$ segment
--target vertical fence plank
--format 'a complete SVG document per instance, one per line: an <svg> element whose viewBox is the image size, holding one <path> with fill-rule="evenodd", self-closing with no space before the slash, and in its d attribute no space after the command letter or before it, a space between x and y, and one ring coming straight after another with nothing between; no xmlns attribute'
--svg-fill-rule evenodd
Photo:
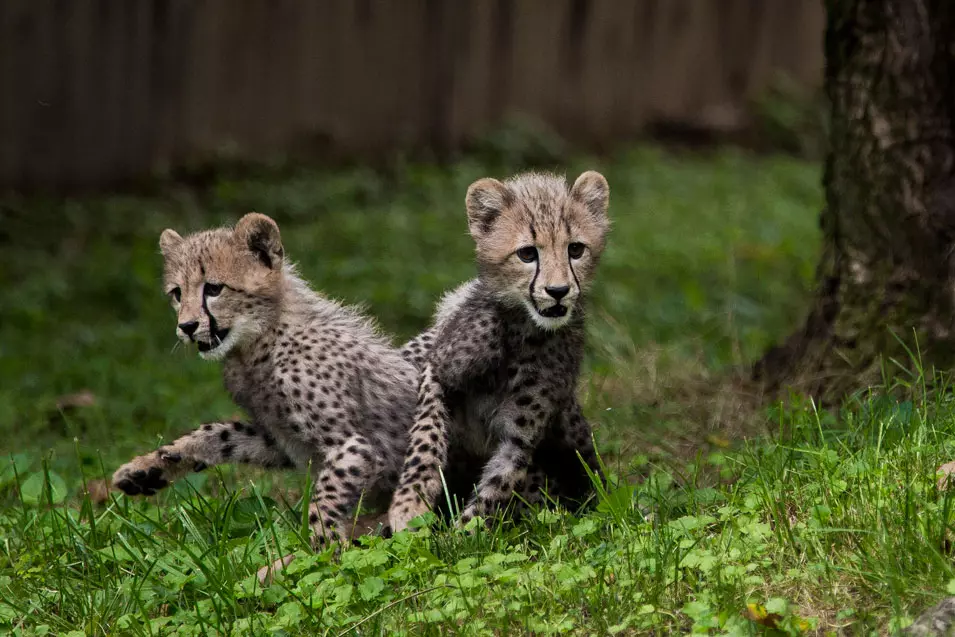
<svg viewBox="0 0 955 637"><path fill-rule="evenodd" d="M23 129L16 125L21 122L19 112L19 104L22 98L22 91L19 75L26 65L22 59L13 54L21 47L18 33L18 25L26 0L7 0L0 11L0 42L6 43L6 55L0 53L0 183L18 183L22 181L21 176L22 150L19 134Z"/></svg>

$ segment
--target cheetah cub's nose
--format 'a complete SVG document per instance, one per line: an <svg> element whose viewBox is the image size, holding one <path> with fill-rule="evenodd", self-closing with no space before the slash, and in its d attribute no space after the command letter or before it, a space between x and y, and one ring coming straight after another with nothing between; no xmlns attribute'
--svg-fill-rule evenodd
<svg viewBox="0 0 955 637"><path fill-rule="evenodd" d="M558 302L567 295L570 289L569 285L562 286L549 286L545 287L545 291Z"/></svg>
<svg viewBox="0 0 955 637"><path fill-rule="evenodd" d="M187 322L178 324L179 329L188 337L192 337L194 333L195 333L199 326L199 321L194 320Z"/></svg>

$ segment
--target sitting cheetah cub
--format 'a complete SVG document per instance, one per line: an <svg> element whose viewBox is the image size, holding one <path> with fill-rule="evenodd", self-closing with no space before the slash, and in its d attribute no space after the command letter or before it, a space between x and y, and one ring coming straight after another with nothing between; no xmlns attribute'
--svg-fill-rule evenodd
<svg viewBox="0 0 955 637"><path fill-rule="evenodd" d="M575 395L584 345L584 296L605 245L609 188L602 174L586 171L569 190L563 178L540 174L525 174L503 183L492 179L480 179L469 188L466 198L469 229L477 248L478 277L449 294L440 303L433 326L402 350L420 369L416 415L399 484L389 511L389 524L394 533L405 528L410 519L432 508L442 488L442 476L464 460L477 459L483 468L461 520L465 522L475 515L485 515L508 501L514 492L532 500L538 498L541 479L560 483L570 477L589 491L590 485L575 452L594 470L598 468L589 425L582 415Z"/></svg>
<svg viewBox="0 0 955 637"><path fill-rule="evenodd" d="M114 473L112 485L130 495L151 495L178 477L219 463L238 462L273 468L305 468L311 462L316 474L309 512L316 544L348 537L343 525L363 494L388 496L394 488L407 442L407 431L414 412L416 369L377 334L369 319L312 291L286 260L277 224L264 214L250 213L241 218L234 229L211 229L183 237L168 228L161 234L165 290L178 315L176 333L183 342L196 342L201 358L223 361L224 383L236 402L251 416L250 422L219 422L206 424L154 452L133 459Z"/></svg>

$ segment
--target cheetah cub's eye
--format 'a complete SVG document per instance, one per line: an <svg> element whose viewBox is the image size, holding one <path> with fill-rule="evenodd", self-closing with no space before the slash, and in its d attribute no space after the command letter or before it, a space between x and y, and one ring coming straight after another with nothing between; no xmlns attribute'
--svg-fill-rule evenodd
<svg viewBox="0 0 955 637"><path fill-rule="evenodd" d="M176 288L171 289L167 294L171 296L176 302L181 302L181 289L178 287L174 287Z"/></svg>
<svg viewBox="0 0 955 637"><path fill-rule="evenodd" d="M215 284L207 282L204 285L203 294L208 297L215 297L219 295L222 291L224 286L221 284Z"/></svg>
<svg viewBox="0 0 955 637"><path fill-rule="evenodd" d="M568 253L571 259L579 259L583 254L585 249L585 245L581 243L577 242L569 243L568 249Z"/></svg>
<svg viewBox="0 0 955 637"><path fill-rule="evenodd" d="M536 261L538 257L538 252L535 246L526 246L517 250L516 254L520 260L526 263L530 263Z"/></svg>

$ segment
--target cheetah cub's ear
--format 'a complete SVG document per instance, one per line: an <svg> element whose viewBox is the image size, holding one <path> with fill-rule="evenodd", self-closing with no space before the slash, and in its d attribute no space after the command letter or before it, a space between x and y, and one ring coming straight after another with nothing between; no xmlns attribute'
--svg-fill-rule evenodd
<svg viewBox="0 0 955 637"><path fill-rule="evenodd" d="M161 252L165 257L183 241L182 237L175 231L171 229L165 229L161 234L159 242Z"/></svg>
<svg viewBox="0 0 955 637"><path fill-rule="evenodd" d="M596 221L605 223L607 219L607 212L609 201L609 185L603 175L594 171L587 171L580 175L571 189L571 197L586 207Z"/></svg>
<svg viewBox="0 0 955 637"><path fill-rule="evenodd" d="M242 243L246 245L262 264L271 269L281 269L284 253L278 226L269 216L253 212L245 215L237 223L234 230L236 238Z"/></svg>
<svg viewBox="0 0 955 637"><path fill-rule="evenodd" d="M469 188L466 195L466 205L469 229L472 236L477 239L489 233L496 221L507 207L513 204L513 194L504 184L497 180L490 178L484 178L473 183Z"/></svg>

